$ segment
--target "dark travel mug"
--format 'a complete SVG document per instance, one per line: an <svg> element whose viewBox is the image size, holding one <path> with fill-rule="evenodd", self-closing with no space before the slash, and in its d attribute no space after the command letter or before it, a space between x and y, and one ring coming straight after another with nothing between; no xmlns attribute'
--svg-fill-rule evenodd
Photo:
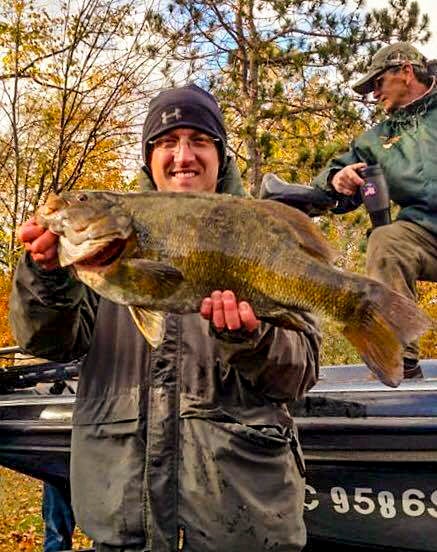
<svg viewBox="0 0 437 552"><path fill-rule="evenodd" d="M390 204L390 199L387 184L381 167L377 163L360 170L360 174L366 182L360 188L362 200L365 207L369 214L373 228L391 223Z"/></svg>

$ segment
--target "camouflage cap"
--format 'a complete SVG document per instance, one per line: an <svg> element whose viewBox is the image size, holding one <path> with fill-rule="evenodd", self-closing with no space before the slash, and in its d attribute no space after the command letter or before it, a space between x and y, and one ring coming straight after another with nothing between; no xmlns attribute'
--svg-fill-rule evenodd
<svg viewBox="0 0 437 552"><path fill-rule="evenodd" d="M427 60L416 48L409 43L405 42L399 42L384 47L377 51L373 58L368 71L364 76L352 85L352 89L356 92L363 95L372 92L374 88L374 79L386 70L398 66L402 65L407 62L420 67L426 69L427 65Z"/></svg>

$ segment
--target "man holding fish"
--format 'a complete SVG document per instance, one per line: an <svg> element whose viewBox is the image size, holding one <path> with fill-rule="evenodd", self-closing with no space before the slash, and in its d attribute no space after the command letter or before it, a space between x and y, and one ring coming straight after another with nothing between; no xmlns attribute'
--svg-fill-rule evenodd
<svg viewBox="0 0 437 552"><path fill-rule="evenodd" d="M65 219L57 216L57 200L48 203L38 219L25 223L18 234L26 250L17 267L10 305L10 321L18 343L28 352L50 359L64 361L86 355L81 370L73 421L71 471L72 499L77 522L94 541L97 552L129 552L150 551L235 552L243 550L302 550L306 540L303 518L304 490L304 464L295 428L284 403L300 397L317 381L320 337L312 315L303 309L287 310L288 330L257 318L249 295L242 297L225 281L177 313L166 307L175 289L192 290L190 269L186 262L185 244L192 240L191 227L183 228L181 214L172 205L195 191L245 196L236 167L226 154L226 134L222 115L213 96L193 85L162 91L150 104L143 135L143 188L170 201L153 208L167 223L161 239L136 224L133 213L143 211L139 201L129 217L113 205L98 213L106 227L116 226L115 238L84 254L81 246L98 227L84 224L83 214L94 209L93 201L76 212L66 227ZM58 234L68 236L72 267L60 266L58 256L59 236L40 224L47 216ZM206 235L218 227L224 237L229 230L220 228L222 201L202 228ZM131 301L139 289L142 295L159 296L163 311ZM221 282L221 270L212 253L194 271L215 270L214 282ZM108 286L116 288L117 302L95 292ZM115 266L122 267L122 290L113 283ZM172 238L173 266L164 240ZM137 250L153 252L148 260L138 258ZM178 235L171 234L180 222ZM86 192L77 201L87 201Z"/></svg>

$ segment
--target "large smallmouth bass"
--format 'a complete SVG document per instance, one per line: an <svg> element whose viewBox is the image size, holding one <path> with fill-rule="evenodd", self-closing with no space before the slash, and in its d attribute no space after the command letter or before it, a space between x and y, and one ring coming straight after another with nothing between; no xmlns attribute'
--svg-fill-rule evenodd
<svg viewBox="0 0 437 552"><path fill-rule="evenodd" d="M284 328L302 329L300 318L295 316L296 310L306 310L325 315L344 323L343 333L356 348L369 368L388 386L398 386L403 376L402 348L426 330L430 323L413 302L374 280L332 267L332 251L318 229L306 215L297 210L273 201L248 199L215 194L176 193L168 192L122 193L96 191L79 191L50 196L37 213L37 222L60 236L58 251L61 266L73 265L76 277L99 294L114 302L128 306L137 325L151 345L157 347L163 338L164 312L185 313L198 312L202 299L215 290L231 289L238 299L249 302L258 318Z"/></svg>

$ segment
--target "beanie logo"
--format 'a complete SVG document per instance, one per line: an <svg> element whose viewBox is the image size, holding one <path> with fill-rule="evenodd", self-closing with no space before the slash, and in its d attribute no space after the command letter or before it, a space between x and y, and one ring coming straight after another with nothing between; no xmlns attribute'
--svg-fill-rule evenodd
<svg viewBox="0 0 437 552"><path fill-rule="evenodd" d="M183 118L182 117L181 110L178 108L174 108L176 109L172 112L163 112L161 115L162 124L166 125L172 120L170 119L174 119L177 121Z"/></svg>

